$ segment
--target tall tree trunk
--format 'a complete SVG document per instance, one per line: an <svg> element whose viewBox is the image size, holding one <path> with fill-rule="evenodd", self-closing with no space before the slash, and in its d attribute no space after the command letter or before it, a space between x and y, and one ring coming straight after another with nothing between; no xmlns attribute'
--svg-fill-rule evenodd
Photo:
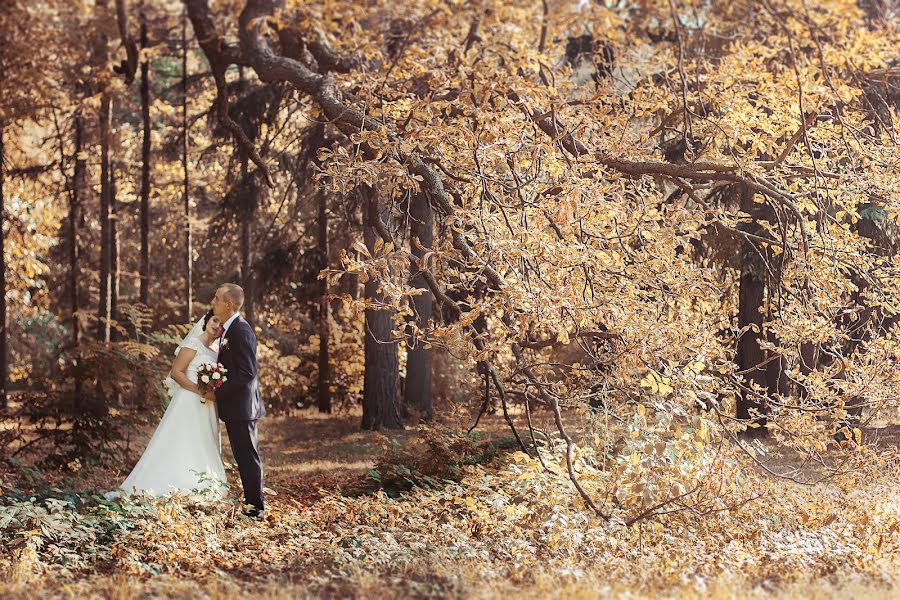
<svg viewBox="0 0 900 600"><path fill-rule="evenodd" d="M255 313L254 290L252 274L252 238L254 213L250 212L244 216L241 222L241 264L242 284L245 294L245 301L243 309L242 309L247 320L251 323L255 323Z"/></svg>
<svg viewBox="0 0 900 600"><path fill-rule="evenodd" d="M5 181L5 148L4 144L5 124L0 120L0 410L6 410L8 406L7 381L8 365L7 343L8 335L7 325L6 280L5 240L4 229L7 220L4 185Z"/></svg>
<svg viewBox="0 0 900 600"><path fill-rule="evenodd" d="M99 221L100 225L99 256L100 274L99 283L97 339L106 342L110 340L111 293L110 274L111 255L110 248L110 194L109 155L111 116L111 98L109 90L104 83L102 88L93 90L94 95L99 92L101 97L99 113L99 130L101 153L100 200ZM107 71L108 56L107 39L102 23L110 17L107 0L98 0L95 4L95 13L97 24L92 44L92 65L96 75Z"/></svg>
<svg viewBox="0 0 900 600"><path fill-rule="evenodd" d="M76 113L74 120L75 136L75 159L68 217L70 235L69 256L69 288L72 319L72 336L71 341L73 350L74 392L72 398L72 415L80 415L84 382L81 372L79 346L81 342L81 322L78 314L80 307L79 283L81 276L79 265L79 232L83 223L82 206L87 175L87 165L83 145L83 121L81 113Z"/></svg>
<svg viewBox="0 0 900 600"><path fill-rule="evenodd" d="M149 62L145 59L141 64L140 94L141 100L141 110L143 126L142 139L142 160L140 214L140 264L139 271L140 277L139 300L141 304L149 305L150 265L150 249L149 240L150 222L149 207L151 164L151 130L150 107ZM148 38L146 17L142 0L140 10L140 43L142 50L148 47Z"/></svg>
<svg viewBox="0 0 900 600"><path fill-rule="evenodd" d="M365 315L364 354L365 358L362 429L377 430L383 428L398 429L403 427L398 404L399 365L397 354L397 346L393 334L393 321L394 311L366 308ZM365 242L370 251L374 251L377 235L374 225L376 218L385 222L391 211L379 209L379 203L375 190L367 190L367 217L364 233ZM365 296L367 301L379 303L385 299L379 291L379 280L369 279L365 284Z"/></svg>
<svg viewBox="0 0 900 600"><path fill-rule="evenodd" d="M245 318L252 324L255 320L253 279L252 274L252 240L253 224L255 217L255 208L260 191L255 182L251 180L249 173L249 160L245 153L241 152L241 176L246 196L241 200L243 204L239 212L240 218L241 285L244 290L245 297L243 310Z"/></svg>
<svg viewBox="0 0 900 600"><path fill-rule="evenodd" d="M101 170L100 215L100 273L98 309L99 324L98 339L106 342L110 342L111 292L111 254L110 217L110 188L109 155L111 107L111 99L108 93L104 91L101 100L100 116Z"/></svg>
<svg viewBox="0 0 900 600"><path fill-rule="evenodd" d="M328 278L320 276L319 283L319 307L318 322L319 344L317 385L318 391L317 403L320 412L328 413L332 411L330 388L331 381L329 348L330 326L330 303L328 299ZM318 194L318 232L317 247L319 258L319 272L329 267L329 251L327 203L328 195L321 189Z"/></svg>
<svg viewBox="0 0 900 600"><path fill-rule="evenodd" d="M187 91L188 65L187 8L183 8L181 36L182 48L182 155L183 185L183 203L186 228L185 236L186 254L186 322L190 321L193 316L192 296L193 284L193 241L189 192L188 119L188 98Z"/></svg>
<svg viewBox="0 0 900 600"><path fill-rule="evenodd" d="M252 241L253 221L255 217L255 207L257 202L259 191L255 182L251 180L249 173L249 158L242 148L239 152L241 167L241 184L244 191L244 197L240 199L239 218L241 266L240 270L242 287L245 295L243 311L248 321L252 323L255 319L252 271ZM244 76L243 67L239 65L239 79L243 90Z"/></svg>
<svg viewBox="0 0 900 600"><path fill-rule="evenodd" d="M345 197L345 201L353 200L345 210L344 215L348 228L348 239L344 240L343 246L349 247L355 239L356 232L362 231L366 221L367 205L366 195L358 191ZM358 300L360 296L360 287L359 276L354 273L343 273L338 283L338 294L349 296L353 300ZM337 313L343 305L343 300L337 298L331 305L332 314Z"/></svg>
<svg viewBox="0 0 900 600"><path fill-rule="evenodd" d="M741 252L742 265L739 286L739 302L738 325L743 331L738 342L735 362L742 373L746 387L755 389L759 394L765 394L767 384L766 380L765 353L759 344L762 337L763 315L760 309L764 307L764 296L765 286L755 249L744 243ZM766 436L765 419L756 416L766 412L768 406L754 393L743 391L737 401L736 417L757 425L748 428L747 433L754 438ZM751 215L758 215L758 211L753 201L753 192L743 185L740 190L741 210Z"/></svg>
<svg viewBox="0 0 900 600"><path fill-rule="evenodd" d="M412 285L425 291L413 297L414 318L416 327L420 330L426 329L432 316L433 297L425 282L417 263L424 258L426 249L433 245L433 210L426 196L422 192L413 196L410 205L410 249L412 254L410 271ZM408 334L407 339L407 355L406 380L404 404L408 412L417 412L422 422L430 422L433 417L432 386L432 349L425 347L424 341Z"/></svg>
<svg viewBox="0 0 900 600"><path fill-rule="evenodd" d="M72 337L71 341L73 348L80 344L81 336L80 321L77 314L80 308L79 293L79 283L80 277L79 264L79 247L78 242L81 219L81 204L86 182L86 161L83 148L83 122L80 114L76 114L74 123L75 131L75 159L68 217L70 235L69 258L69 289L72 318Z"/></svg>
<svg viewBox="0 0 900 600"><path fill-rule="evenodd" d="M110 168L110 266L111 271L110 282L110 313L112 320L119 322L120 260L119 233L119 221L116 180L115 164L111 161ZM115 337L115 330L112 330L112 337Z"/></svg>

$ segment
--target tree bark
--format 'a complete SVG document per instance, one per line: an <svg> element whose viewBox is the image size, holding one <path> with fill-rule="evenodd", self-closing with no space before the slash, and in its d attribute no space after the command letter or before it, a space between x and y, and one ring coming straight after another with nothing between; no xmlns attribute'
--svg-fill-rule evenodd
<svg viewBox="0 0 900 600"><path fill-rule="evenodd" d="M762 337L763 315L760 309L764 307L764 298L765 286L756 250L745 243L742 248L742 263L739 287L739 303L738 326L743 332L738 341L735 361L743 376L745 387L754 389L760 394L764 394L767 386L765 361L766 354L759 344ZM753 437L762 437L766 435L765 419L757 416L766 412L768 406L755 394L745 390L737 400L736 413L737 418L748 421L747 434ZM755 216L758 212L754 203L752 190L742 186L739 190L741 205L741 210Z"/></svg>
<svg viewBox="0 0 900 600"><path fill-rule="evenodd" d="M192 293L193 287L193 241L189 192L188 130L189 126L188 122L187 71L188 46L187 29L187 12L185 8L182 15L181 41L182 45L182 90L183 94L182 101L182 160L183 182L183 205L185 222L186 266L186 315L185 322L191 321L193 313L193 297Z"/></svg>
<svg viewBox="0 0 900 600"><path fill-rule="evenodd" d="M116 181L115 164L111 161L110 168L110 264L111 273L110 278L110 317L117 322L119 321L120 261L119 222ZM116 330L111 330L111 338L116 338Z"/></svg>
<svg viewBox="0 0 900 600"><path fill-rule="evenodd" d="M317 386L318 390L317 406L321 413L332 413L330 388L331 381L329 344L330 328L330 303L328 299L328 277L319 277L319 300L318 323L319 345ZM318 230L317 249L319 257L319 272L329 267L329 251L327 203L328 195L321 189L318 193Z"/></svg>
<svg viewBox="0 0 900 600"><path fill-rule="evenodd" d="M252 324L255 320L254 292L252 266L252 246L253 224L255 217L255 207L259 192L255 182L251 180L249 173L249 161L245 153L241 152L241 172L242 188L247 197L240 199L241 205L239 211L240 246L241 260L241 283L245 296L243 311L246 318Z"/></svg>
<svg viewBox="0 0 900 600"><path fill-rule="evenodd" d="M346 211L347 237L343 243L344 247L350 247L358 232L362 232L367 212L364 194L355 193L346 197L355 199ZM338 282L337 289L339 294L348 296L352 300L358 300L360 296L360 289L359 276L355 273L343 273ZM332 314L336 314L341 308L344 300L336 299L331 306Z"/></svg>
<svg viewBox="0 0 900 600"><path fill-rule="evenodd" d="M126 59L121 66L114 69L124 76L125 82L129 86L133 83L135 74L137 70L138 52L137 46L129 32L129 22L128 5L127 0L116 0L116 13L121 42L126 50ZM143 2L141 2L141 8L143 8Z"/></svg>
<svg viewBox="0 0 900 600"><path fill-rule="evenodd" d="M6 277L5 242L4 228L7 221L4 185L5 181L5 148L4 144L5 124L0 120L0 410L6 410L8 406L7 381L8 367L8 355L7 350L8 332L7 328Z"/></svg>
<svg viewBox="0 0 900 600"><path fill-rule="evenodd" d="M769 350L769 361L766 366L766 375L767 389L769 397L780 396L784 397L789 395L789 382L786 370L786 359L781 355ZM774 274L767 278L768 282L766 286L766 320L771 322L775 316L775 306L777 299L777 291L780 287L784 264L784 254L781 254L777 265L773 264ZM767 338L770 343L777 344L778 340L775 332L767 330Z"/></svg>
<svg viewBox="0 0 900 600"><path fill-rule="evenodd" d="M101 150L101 180L100 203L100 274L98 308L98 339L106 342L110 342L111 292L111 262L110 203L109 142L110 133L111 99L107 92L102 93L99 122Z"/></svg>
<svg viewBox="0 0 900 600"><path fill-rule="evenodd" d="M399 364L397 353L397 345L393 335L393 321L394 311L366 308L365 315L364 352L365 360L362 429L377 430L382 428L399 429L403 427L398 402ZM365 245L373 252L378 238L374 224L376 219L383 219L390 216L390 210L380 207L376 192L370 188L367 192L368 203L364 231ZM384 299L379 290L379 280L369 279L365 284L365 297L368 302L381 303Z"/></svg>
<svg viewBox="0 0 900 600"><path fill-rule="evenodd" d="M80 272L79 267L79 247L78 243L81 218L81 204L86 181L86 162L83 152L83 121L80 114L76 114L74 123L75 131L75 161L73 173L73 180L68 217L70 234L69 259L69 289L72 318L72 344L73 348L80 344L81 336L80 321L77 314L80 308L79 291Z"/></svg>
<svg viewBox="0 0 900 600"><path fill-rule="evenodd" d="M72 415L80 415L84 383L81 371L79 347L81 340L81 322L78 314L81 304L79 289L79 281L81 277L79 265L80 252L79 247L79 234L83 221L82 205L87 175L87 163L83 147L83 119L81 113L76 113L74 118L75 138L75 159L68 217L70 235L69 256L69 287L72 322L72 339L71 337L74 378L74 392L72 396Z"/></svg>
<svg viewBox="0 0 900 600"><path fill-rule="evenodd" d="M142 160L140 214L140 261L139 274L140 278L139 297L140 304L149 305L150 267L150 244L149 240L150 222L149 207L151 164L151 130L150 107L149 62L145 60L141 64L140 96L143 127L142 138ZM141 50L148 47L148 38L146 18L142 1L140 11L140 40Z"/></svg>
<svg viewBox="0 0 900 600"><path fill-rule="evenodd" d="M99 217L100 229L99 252L99 282L97 339L104 342L110 342L111 291L110 270L111 262L110 239L110 198L109 151L111 116L111 98L108 87L93 91L101 94L99 114L99 132L101 152L100 201ZM96 0L95 11L98 27L94 34L92 52L92 63L95 74L103 73L107 68L108 57L107 38L100 24L109 17L107 0Z"/></svg>
<svg viewBox="0 0 900 600"><path fill-rule="evenodd" d="M433 243L433 210L424 194L418 193L413 196L410 203L410 249L412 256L410 268L412 285L422 290L422 293L413 297L414 322L419 331L427 329L432 316L433 297L417 265L418 261L422 260L426 251ZM408 414L417 413L422 422L430 422L433 418L432 385L432 349L425 347L425 342L408 332L407 339L407 360L404 404Z"/></svg>

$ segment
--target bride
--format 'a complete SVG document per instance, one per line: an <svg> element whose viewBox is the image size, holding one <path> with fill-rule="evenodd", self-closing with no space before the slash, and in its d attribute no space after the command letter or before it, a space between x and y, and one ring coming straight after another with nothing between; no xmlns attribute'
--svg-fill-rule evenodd
<svg viewBox="0 0 900 600"><path fill-rule="evenodd" d="M215 402L202 400L197 382L197 371L202 363L217 363L217 351L211 348L222 332L222 325L211 309L194 327L182 341L176 350L176 357L166 384L170 392L171 400L145 451L131 473L119 487L120 491L109 493L107 497L117 497L122 493L160 496L172 492L186 493L191 491L208 490L224 495L227 480L221 457L221 447Z"/></svg>

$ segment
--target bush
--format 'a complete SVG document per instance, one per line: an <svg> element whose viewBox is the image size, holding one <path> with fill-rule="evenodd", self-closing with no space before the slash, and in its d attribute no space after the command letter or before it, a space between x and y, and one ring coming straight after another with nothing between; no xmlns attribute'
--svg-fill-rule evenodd
<svg viewBox="0 0 900 600"><path fill-rule="evenodd" d="M499 455L501 451L513 448L517 444L513 437L489 438L475 432L471 434L459 434L448 429L422 426L419 430L422 434L402 441L395 438L385 438L382 453L375 466L368 474L370 485L367 492L383 489L389 496L394 497L415 487L434 489L449 481L458 482L463 478L465 466L488 463Z"/></svg>
<svg viewBox="0 0 900 600"><path fill-rule="evenodd" d="M42 463L53 466L68 465L74 469L81 463L90 464L117 456L120 442L136 427L155 421L168 401L162 382L171 365L173 348L187 331L185 326L171 326L159 332L149 332L150 314L146 307L125 306L121 309L129 314L129 324L114 323L118 341L105 343L89 340L62 353L59 358L59 371L34 382L32 389L19 395L17 404L8 416L13 426L0 433L0 455L12 456L40 446L44 455Z"/></svg>

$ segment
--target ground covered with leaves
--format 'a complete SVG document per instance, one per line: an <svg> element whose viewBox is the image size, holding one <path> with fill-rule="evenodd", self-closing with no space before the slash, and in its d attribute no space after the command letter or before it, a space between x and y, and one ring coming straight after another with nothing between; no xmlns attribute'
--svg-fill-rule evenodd
<svg viewBox="0 0 900 600"><path fill-rule="evenodd" d="M86 468L64 476L5 466L0 517L2 597L33 598L36 592L60 597L141 597L147 595L241 597L250 592L266 597L497 597L513 594L540 597L839 597L894 597L900 566L900 490L897 485L900 465L885 434L871 452L870 467L810 487L765 475L747 459L742 487L728 495L740 501L706 505L677 506L627 527L614 515L608 520L587 510L560 465L561 453L543 452L548 468L511 447L501 417L488 417L482 435L466 437L439 427L406 431L391 438L357 431L357 416L325 419L305 413L266 421L263 444L268 471L270 520L260 524L236 515L233 501L217 502L172 498L162 501L106 502L91 493L115 482L120 473ZM590 456L578 457L584 485L592 486ZM784 467L791 459L781 456L776 466Z"/></svg>

